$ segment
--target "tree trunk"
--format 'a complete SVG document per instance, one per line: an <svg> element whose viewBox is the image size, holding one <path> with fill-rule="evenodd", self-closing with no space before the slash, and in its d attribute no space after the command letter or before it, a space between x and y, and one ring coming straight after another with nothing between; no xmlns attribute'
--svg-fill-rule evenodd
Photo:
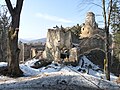
<svg viewBox="0 0 120 90"><path fill-rule="evenodd" d="M109 80L110 80L110 69L111 61L111 57L110 44L109 39L110 39L109 35L109 31L110 19L112 8L112 0L110 0L110 4L109 8L108 19L107 18L106 13L106 9L105 5L106 7L105 0L102 0L103 6L103 14L104 18L105 32L106 36L105 43L105 55L106 55L105 59L106 61L106 65L104 66L106 69L105 73L106 75L106 79Z"/></svg>
<svg viewBox="0 0 120 90"><path fill-rule="evenodd" d="M8 73L12 76L21 76L23 73L19 67L19 57L20 49L18 47L18 38L19 26L20 16L15 14L16 15L12 16L12 21L11 26L8 32L8 40L9 44L8 42L9 45L8 50L9 53L8 60L9 58L8 63Z"/></svg>
<svg viewBox="0 0 120 90"><path fill-rule="evenodd" d="M106 42L105 48L106 52L105 55L106 53L105 57L106 55L105 61L106 59L106 66L105 64L106 71L105 69L106 79L109 80L110 80L110 60L111 62L110 57L110 52L109 45L110 47L109 38L109 29L106 25L105 27L106 35L106 39L104 40L106 40L105 44Z"/></svg>
<svg viewBox="0 0 120 90"><path fill-rule="evenodd" d="M8 73L10 76L14 76L14 77L23 75L23 73L20 68L19 65L19 57L20 49L18 47L18 36L19 28L20 18L20 14L22 9L23 1L25 0L17 0L16 3L16 7L13 8L10 0L5 0L6 3L11 16L12 20L9 31L8 32Z"/></svg>

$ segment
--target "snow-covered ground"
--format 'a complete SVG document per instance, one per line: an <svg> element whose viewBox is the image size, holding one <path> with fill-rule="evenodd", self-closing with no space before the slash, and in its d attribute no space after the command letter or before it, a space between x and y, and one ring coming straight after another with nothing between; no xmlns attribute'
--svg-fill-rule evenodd
<svg viewBox="0 0 120 90"><path fill-rule="evenodd" d="M75 67L71 66L67 66L59 64L55 64L54 62L51 64L45 67L44 67L37 69L32 68L29 66L33 66L36 61L39 61L36 59L30 60L23 64L20 64L20 67L21 69L24 73L25 77L21 77L16 79L15 78L11 78L4 76L0 76L0 84L5 84L5 86L1 87L1 88L5 87L4 88L6 87L6 82L8 84L12 83L29 81L36 79L36 80L40 78L45 77L43 78L50 76L59 76L60 79L60 76L67 76L69 81L70 77L69 79L70 75L72 80L73 77L71 76L75 76L74 79L78 81L73 81L72 83L74 82L76 84L79 82L84 82L81 84L85 84L87 85L86 83L88 83L88 85L97 86L101 88L103 88L103 87L108 89L109 86L111 87L109 89L112 90L114 88L116 90L120 90L120 86L116 86L118 85L114 82L110 82L106 80L104 80L105 78L105 76L101 69L96 65L94 64L85 57L87 56L83 56L80 61L79 65ZM111 75L111 81L114 81L117 77L112 74ZM0 67L5 66L8 64L4 62L1 62L0 65ZM82 78L79 78L80 76ZM87 82L85 81L86 79L87 81ZM78 77L79 79L77 80ZM49 80L48 82L50 82ZM81 80L83 81L80 81Z"/></svg>
<svg viewBox="0 0 120 90"><path fill-rule="evenodd" d="M44 67L37 69L32 68L29 66L33 66L36 61L38 61L37 59L33 59L29 61L28 60L25 64L21 64L20 67L24 73L25 76L38 75L38 74L49 73L53 73L63 71L65 74L66 70L68 74L69 71L70 73L74 72L74 74L76 73L80 73L80 72L85 75L89 75L94 76L98 78L105 79L105 75L101 69L96 65L91 62L91 61L86 58L86 56L83 56L80 61L79 65L75 67L71 66L66 66L58 64L57 63L57 67L56 64L54 62L51 64L45 67ZM112 81L116 79L117 77L112 74L111 75L111 79ZM89 68L89 72L88 74L88 70ZM4 62L3 64L5 64Z"/></svg>

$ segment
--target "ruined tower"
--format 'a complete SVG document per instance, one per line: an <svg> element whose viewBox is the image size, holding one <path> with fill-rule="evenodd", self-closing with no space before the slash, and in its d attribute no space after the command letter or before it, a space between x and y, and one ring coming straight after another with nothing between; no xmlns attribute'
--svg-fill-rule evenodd
<svg viewBox="0 0 120 90"><path fill-rule="evenodd" d="M85 23L86 25L90 25L93 26L95 22L95 14L92 12L88 12L86 16Z"/></svg>
<svg viewBox="0 0 120 90"><path fill-rule="evenodd" d="M81 29L80 38L90 37L94 34L95 30L99 27L98 26L95 20L95 14L92 12L88 12L86 16L85 23L83 23L83 25Z"/></svg>

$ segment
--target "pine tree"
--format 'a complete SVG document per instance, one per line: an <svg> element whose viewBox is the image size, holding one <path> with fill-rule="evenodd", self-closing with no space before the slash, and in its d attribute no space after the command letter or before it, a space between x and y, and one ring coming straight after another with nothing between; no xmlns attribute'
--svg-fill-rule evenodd
<svg viewBox="0 0 120 90"><path fill-rule="evenodd" d="M119 29L120 31L120 5L119 0L115 0L114 4L113 5L111 16L111 26L113 30L114 33L118 31Z"/></svg>
<svg viewBox="0 0 120 90"><path fill-rule="evenodd" d="M10 23L10 17L8 15L8 8L7 10L6 6L0 5L1 9L0 10L0 61L3 61L1 62L6 61L7 61L7 42L6 44L7 40L7 33L8 27Z"/></svg>
<svg viewBox="0 0 120 90"><path fill-rule="evenodd" d="M119 75L120 63L120 0L114 0L112 12L111 17L111 27L113 31L113 45L112 49L113 47L112 54L114 58L112 58L113 60L113 66L115 69L116 74Z"/></svg>
<svg viewBox="0 0 120 90"><path fill-rule="evenodd" d="M113 38L115 46L114 47L114 51L113 49L114 53L114 57L115 55L116 59L117 57L120 62L120 54L119 56L120 52L120 4L119 0L115 0L113 6L111 17L111 27L113 31Z"/></svg>

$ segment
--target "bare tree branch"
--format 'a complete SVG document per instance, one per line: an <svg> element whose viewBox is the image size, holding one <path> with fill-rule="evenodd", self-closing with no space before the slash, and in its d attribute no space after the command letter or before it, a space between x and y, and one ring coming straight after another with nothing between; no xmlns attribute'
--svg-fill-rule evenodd
<svg viewBox="0 0 120 90"><path fill-rule="evenodd" d="M102 6L98 4L91 2L91 4L95 5L101 8L102 8Z"/></svg>
<svg viewBox="0 0 120 90"><path fill-rule="evenodd" d="M11 15L13 15L13 8L11 3L10 0L5 0L6 3L8 8Z"/></svg>
<svg viewBox="0 0 120 90"><path fill-rule="evenodd" d="M103 12L104 22L105 26L107 26L106 13L105 4L105 0L102 0L103 4Z"/></svg>
<svg viewBox="0 0 120 90"><path fill-rule="evenodd" d="M110 22L110 18L112 10L112 0L110 0L110 9L108 15L108 27L109 29Z"/></svg>

